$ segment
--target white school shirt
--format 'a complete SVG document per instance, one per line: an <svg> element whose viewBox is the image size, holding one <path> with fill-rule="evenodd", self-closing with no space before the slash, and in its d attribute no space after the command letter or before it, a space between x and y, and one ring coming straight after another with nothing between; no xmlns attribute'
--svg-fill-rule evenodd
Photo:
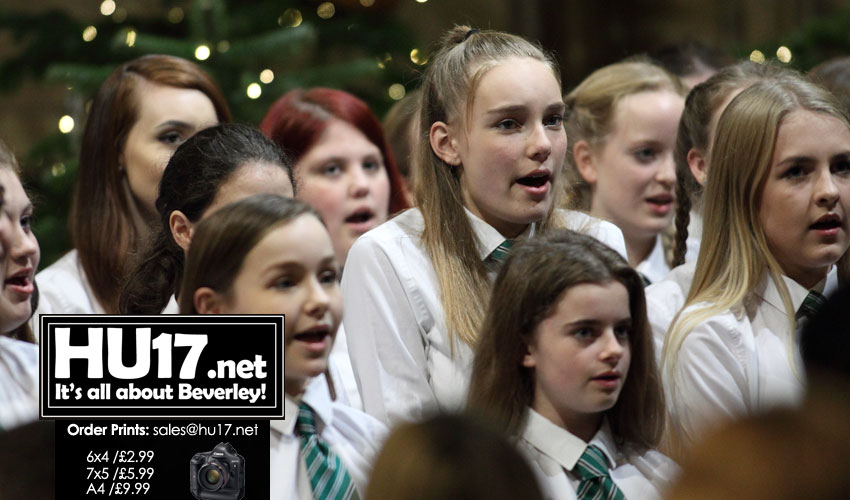
<svg viewBox="0 0 850 500"><path fill-rule="evenodd" d="M795 406L802 400L804 385L804 373L799 347L799 336L790 331L788 321L777 286L771 277L767 276L743 306L714 316L697 325L683 341L672 374L662 367L662 379L673 431L687 445L702 436L710 428L727 419L756 414L780 406ZM795 312L810 291L791 279L783 276ZM706 302L687 307L682 314L704 307ZM817 288L823 290L823 280Z"/></svg>
<svg viewBox="0 0 850 500"><path fill-rule="evenodd" d="M437 411L451 411L463 407L474 353L468 344L458 340L452 348L447 334L437 278L428 253L420 239L424 226L423 218L418 209L411 209L361 236L350 249L343 274L344 323L348 339L349 354L365 412L390 425L400 421L419 420ZM625 256L625 245L621 231L614 225L579 212L559 211L566 219L567 226L592 235ZM467 210L466 214L478 240L479 257L483 260L506 239L499 232Z"/></svg>
<svg viewBox="0 0 850 500"><path fill-rule="evenodd" d="M576 491L580 482L580 476L573 470L589 444L598 446L607 458L610 467L608 473L627 500L660 500L679 472L679 467L669 458L653 449L642 453L625 453L617 447L606 418L594 437L587 443L563 428L558 426L530 408L526 421L517 445L531 465L543 492L544 498L554 500L573 500L577 498Z"/></svg>
<svg viewBox="0 0 850 500"><path fill-rule="evenodd" d="M40 342L39 318L41 314L103 314L104 310L98 301L88 282L79 260L77 250L73 249L48 267L37 274L35 278L39 291L39 303L36 311L31 320L31 327L36 340Z"/></svg>
<svg viewBox="0 0 850 500"><path fill-rule="evenodd" d="M647 314L654 340L657 365L661 367L661 356L663 345L666 335L676 316L684 305L693 280L696 265L696 261L689 261L672 270L664 279L649 286L645 290ZM827 275L824 293L828 295L838 289L838 277L836 267L833 267Z"/></svg>
<svg viewBox="0 0 850 500"><path fill-rule="evenodd" d="M692 283L696 265L696 261L689 261L671 270L662 280L655 281L645 289L647 316L652 332L654 341L657 366L661 366L661 355L665 337L675 317L684 305Z"/></svg>
<svg viewBox="0 0 850 500"><path fill-rule="evenodd" d="M39 371L39 351L37 345L0 335L0 429L6 430L38 419Z"/></svg>
<svg viewBox="0 0 850 500"><path fill-rule="evenodd" d="M651 283L655 283L663 279L671 271L665 256L665 251L663 246L661 236L656 236L656 243L651 252L647 257L634 268L648 279Z"/></svg>
<svg viewBox="0 0 850 500"><path fill-rule="evenodd" d="M701 214L695 210L691 210L688 228L688 236L686 240L686 247L685 262L695 262L697 259L701 242L703 229L703 220Z"/></svg>
<svg viewBox="0 0 850 500"><path fill-rule="evenodd" d="M320 385L325 385L324 377L320 376L309 384L302 400L312 407L316 415L316 429L321 438L339 457L352 479L361 497L365 494L372 463L386 438L387 430L383 424L366 414L342 404L331 401L326 389L320 391ZM300 438L295 433L299 402L286 395L284 408L285 420L270 420L270 500L314 500L305 464L300 452Z"/></svg>

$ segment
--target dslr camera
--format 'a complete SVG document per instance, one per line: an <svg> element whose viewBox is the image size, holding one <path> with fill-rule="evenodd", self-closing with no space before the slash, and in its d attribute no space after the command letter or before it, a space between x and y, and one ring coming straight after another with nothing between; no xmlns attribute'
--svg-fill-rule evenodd
<svg viewBox="0 0 850 500"><path fill-rule="evenodd" d="M201 500L240 500L245 494L245 483L244 458L236 452L232 445L223 442L215 446L212 451L196 453L190 461L190 491L195 498Z"/></svg>

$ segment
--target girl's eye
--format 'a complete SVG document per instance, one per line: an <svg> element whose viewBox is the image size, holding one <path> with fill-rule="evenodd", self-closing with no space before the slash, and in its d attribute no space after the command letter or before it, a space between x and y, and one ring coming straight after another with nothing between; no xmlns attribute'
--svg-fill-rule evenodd
<svg viewBox="0 0 850 500"><path fill-rule="evenodd" d="M343 171L340 165L336 163L331 163L323 166L321 170L321 174L329 177L338 176Z"/></svg>
<svg viewBox="0 0 850 500"><path fill-rule="evenodd" d="M592 329L586 327L582 327L577 329L572 332L572 335L576 338L582 340L592 339L594 335Z"/></svg>
<svg viewBox="0 0 850 500"><path fill-rule="evenodd" d="M34 221L34 216L30 214L26 215L23 215L20 220L20 223L23 228L27 230L31 229L32 225Z"/></svg>
<svg viewBox="0 0 850 500"><path fill-rule="evenodd" d="M503 130L511 130L519 128L519 122L513 119L504 119L497 123L496 128Z"/></svg>
<svg viewBox="0 0 850 500"><path fill-rule="evenodd" d="M630 327L626 326L620 326L614 328L614 333L617 338L621 340L627 340L630 335Z"/></svg>
<svg viewBox="0 0 850 500"><path fill-rule="evenodd" d="M291 288L295 286L295 282L292 278L288 277L282 277L274 282L273 287L279 289L287 289Z"/></svg>
<svg viewBox="0 0 850 500"><path fill-rule="evenodd" d="M552 115L544 119L544 125L550 127L561 127L563 120L563 116L559 114L555 114L557 115Z"/></svg>
<svg viewBox="0 0 850 500"><path fill-rule="evenodd" d="M850 158L845 158L834 162L830 167L832 173L837 174L845 174L850 173Z"/></svg>
<svg viewBox="0 0 850 500"><path fill-rule="evenodd" d="M363 162L363 166L364 170L369 171L378 171L382 168L382 164L380 162L373 160L367 160Z"/></svg>
<svg viewBox="0 0 850 500"><path fill-rule="evenodd" d="M178 145L182 142L182 138L181 134L175 131L170 131L172 132L167 132L159 136L158 139L162 143L170 145Z"/></svg>
<svg viewBox="0 0 850 500"><path fill-rule="evenodd" d="M787 169L783 172L782 177L785 178L794 179L802 177L805 173L804 168L800 165L792 165Z"/></svg>
<svg viewBox="0 0 850 500"><path fill-rule="evenodd" d="M646 147L648 148L642 148L638 150L633 153L638 162L643 163L650 163L655 159L656 155L656 151L652 148Z"/></svg>
<svg viewBox="0 0 850 500"><path fill-rule="evenodd" d="M337 270L327 270L319 274L319 279L322 284L337 284L339 281L339 276Z"/></svg>

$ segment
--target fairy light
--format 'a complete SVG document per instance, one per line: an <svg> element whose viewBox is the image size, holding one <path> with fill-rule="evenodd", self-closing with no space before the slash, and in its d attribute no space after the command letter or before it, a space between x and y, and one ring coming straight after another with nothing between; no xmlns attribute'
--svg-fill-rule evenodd
<svg viewBox="0 0 850 500"><path fill-rule="evenodd" d="M116 8L116 3L112 0L104 0L100 6L100 11L102 15L106 16L110 16L115 12Z"/></svg>
<svg viewBox="0 0 850 500"><path fill-rule="evenodd" d="M207 60L210 56L210 48L206 45L199 45L195 50L194 54L195 58L201 61Z"/></svg>
<svg viewBox="0 0 850 500"><path fill-rule="evenodd" d="M764 63L766 59L763 53L759 50L753 50L750 55L749 57L750 61L756 62L757 63L762 64Z"/></svg>
<svg viewBox="0 0 850 500"><path fill-rule="evenodd" d="M364 7L370 7L374 5L375 1L376 0L360 0L360 4Z"/></svg>
<svg viewBox="0 0 850 500"><path fill-rule="evenodd" d="M410 53L410 60L414 63L418 65L422 65L427 64L428 58L424 53L417 48L414 48Z"/></svg>
<svg viewBox="0 0 850 500"><path fill-rule="evenodd" d="M786 64L790 62L792 58L792 54L790 49L785 46L780 46L777 50L776 54L779 61Z"/></svg>
<svg viewBox="0 0 850 500"><path fill-rule="evenodd" d="M51 169L51 173L53 177L58 177L64 175L66 171L66 166L62 163L60 162L53 165L52 165Z"/></svg>
<svg viewBox="0 0 850 500"><path fill-rule="evenodd" d="M247 96L251 99L256 99L260 97L262 93L262 89L258 83L255 82L248 85L246 92Z"/></svg>
<svg viewBox="0 0 850 500"><path fill-rule="evenodd" d="M319 17L326 20L331 18L335 13L335 5L331 2L322 2L317 8L317 13Z"/></svg>
<svg viewBox="0 0 850 500"><path fill-rule="evenodd" d="M274 74L272 70L270 69L264 69L260 74L259 78L262 83L267 84L271 83L274 79Z"/></svg>
<svg viewBox="0 0 850 500"><path fill-rule="evenodd" d="M96 27L92 26L88 26L83 30L82 37L85 42L90 42L94 40L97 35L97 31Z"/></svg>
<svg viewBox="0 0 850 500"><path fill-rule="evenodd" d="M400 100L405 96L406 92L404 85L399 83L395 83L390 86L388 90L389 97L395 100Z"/></svg>
<svg viewBox="0 0 850 500"><path fill-rule="evenodd" d="M59 120L58 127L61 133L66 134L70 133L74 128L74 120L71 116L67 115L63 115Z"/></svg>
<svg viewBox="0 0 850 500"><path fill-rule="evenodd" d="M283 27L295 27L299 26L302 22L303 18L301 12L297 9L291 8L287 8L283 13L278 19L278 24Z"/></svg>
<svg viewBox="0 0 850 500"><path fill-rule="evenodd" d="M126 35L125 42L127 46L132 47L135 45L136 37L136 32L133 30L129 30Z"/></svg>
<svg viewBox="0 0 850 500"><path fill-rule="evenodd" d="M173 24L177 24L181 22L184 18L185 14L181 7L173 7L168 11L167 16L168 21Z"/></svg>

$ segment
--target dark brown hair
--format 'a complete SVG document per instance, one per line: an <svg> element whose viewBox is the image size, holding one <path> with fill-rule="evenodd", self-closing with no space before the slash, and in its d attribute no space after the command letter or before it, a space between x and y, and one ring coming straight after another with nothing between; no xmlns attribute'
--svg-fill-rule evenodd
<svg viewBox="0 0 850 500"><path fill-rule="evenodd" d="M212 79L196 64L181 58L164 55L147 55L123 64L113 71L100 87L93 101L82 139L78 176L69 222L73 246L77 249L79 261L98 301L108 313L117 313L120 288L128 272L128 262L135 257L144 237L131 219L131 203L126 194L119 162L127 136L137 119L141 102L135 91L140 80L167 86L202 91L212 102L219 121L228 123L231 119L230 112L222 92Z"/></svg>
<svg viewBox="0 0 850 500"><path fill-rule="evenodd" d="M207 287L221 294L228 294L246 256L263 237L278 226L291 221L302 214L311 214L318 217L314 210L304 203L277 195L267 194L257 194L227 205L204 218L198 225L187 255L179 297L180 314L197 314L194 304L194 293L198 288Z"/></svg>
<svg viewBox="0 0 850 500"><path fill-rule="evenodd" d="M641 278L618 253L592 237L567 230L560 230L550 235L531 240L516 249L499 272L476 350L468 396L469 410L491 417L496 425L512 435L519 434L529 406L533 403L535 377L534 370L524 367L522 362L539 324L551 314L566 290L578 284L616 282L623 284L628 292L632 326L629 338L631 361L625 383L616 404L606 412L613 434L618 443L639 450L654 448L662 436L665 412L663 394L656 365L652 338L646 313L645 298Z"/></svg>

